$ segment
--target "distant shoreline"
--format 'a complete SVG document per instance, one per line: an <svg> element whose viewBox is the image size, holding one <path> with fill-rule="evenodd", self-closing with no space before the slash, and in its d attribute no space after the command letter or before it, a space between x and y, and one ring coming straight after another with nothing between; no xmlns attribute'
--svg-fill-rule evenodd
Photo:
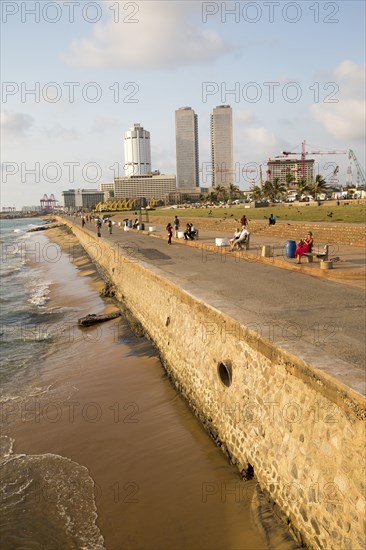
<svg viewBox="0 0 366 550"><path fill-rule="evenodd" d="M13 213L9 212L1 212L0 215L0 219L13 219L34 218L40 218L45 217L51 215L48 213L41 213L33 212L29 213L29 212L22 214L24 213L17 212Z"/></svg>

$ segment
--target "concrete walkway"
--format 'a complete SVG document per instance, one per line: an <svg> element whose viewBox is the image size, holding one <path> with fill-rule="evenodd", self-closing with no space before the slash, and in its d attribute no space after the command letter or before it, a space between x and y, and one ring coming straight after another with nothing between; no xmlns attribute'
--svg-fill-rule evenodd
<svg viewBox="0 0 366 550"><path fill-rule="evenodd" d="M320 259L308 264L304 258L298 266L296 259L286 258L286 240L278 237L271 237L267 235L250 235L250 246L248 251L242 251L234 254L230 251L230 247L217 247L214 242L218 238L229 238L233 236L221 231L199 230L199 236L198 240L186 242L182 239L172 239L176 243L202 248L221 255L227 254L234 255L238 258L264 263L301 273L305 273L313 276L326 278L343 283L350 284L366 289L366 250L362 247L330 244L329 249L329 259L332 260L333 269L326 270L320 269ZM166 231L162 225L157 225L152 222L148 225L156 227L156 231L151 236L166 239ZM262 257L262 245L271 245L271 257ZM315 244L314 252L322 252L325 243Z"/></svg>
<svg viewBox="0 0 366 550"><path fill-rule="evenodd" d="M309 364L340 381L360 394L366 395L365 360L365 254L361 249L354 247L341 247L335 253L343 261L334 263L334 270L322 271L317 263L296 265L295 260L286 258L284 252L285 243L275 240L279 247L272 258L261 258L259 251L263 244L272 244L267 236L265 242L254 236L251 240L250 250L234 254L214 246L214 239L219 236L217 232L200 232L199 240L190 242L174 239L172 245L168 245L165 228L156 226L157 231L153 233L132 230L126 232L114 224L112 236L108 232L108 227L104 224L102 228L102 239L126 253L131 260L139 262L159 273L202 301L230 316L238 323L223 330L239 330L239 324L252 326L261 336L301 358ZM86 224L85 230L96 234L95 222ZM80 226L80 219L66 217L64 219ZM223 338L221 326L217 336ZM202 327L203 333L208 327Z"/></svg>

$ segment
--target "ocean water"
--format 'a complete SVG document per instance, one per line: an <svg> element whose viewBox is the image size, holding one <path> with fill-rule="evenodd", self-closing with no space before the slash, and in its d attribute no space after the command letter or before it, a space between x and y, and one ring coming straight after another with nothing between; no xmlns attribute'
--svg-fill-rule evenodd
<svg viewBox="0 0 366 550"><path fill-rule="evenodd" d="M134 335L123 318L86 329L77 328L77 319L89 313L105 313L116 305L101 299L97 291L102 287L99 275L70 234L64 234L62 248L43 232L26 233L31 227L41 224L41 220L2 220L1 303L2 315L1 338L2 354L1 375L0 502L1 510L0 531L1 549L156 550L263 550L271 548L291 550L297 547L262 499L258 505L256 482L242 482L237 471L211 440L166 376L156 351L147 340Z"/></svg>
<svg viewBox="0 0 366 550"><path fill-rule="evenodd" d="M53 364L46 359L59 352L64 343L60 337L60 327L65 328L76 310L69 306L50 306L51 288L54 283L42 254L46 240L40 233L27 233L28 230L45 223L41 220L20 219L16 220L1 220L1 268L0 272L1 334L1 364L0 368L1 388L0 402L1 410L0 462L1 482L1 516L0 537L2 550L18 548L81 548L104 549L103 538L95 524L96 510L94 499L94 484L85 467L65 457L50 453L34 455L14 452L13 430L20 423L35 422L37 415L34 403L50 402L50 396L65 399L71 394L71 388L66 384L57 386L57 380L52 375L47 382L46 372ZM81 487L80 491L70 491L76 479Z"/></svg>

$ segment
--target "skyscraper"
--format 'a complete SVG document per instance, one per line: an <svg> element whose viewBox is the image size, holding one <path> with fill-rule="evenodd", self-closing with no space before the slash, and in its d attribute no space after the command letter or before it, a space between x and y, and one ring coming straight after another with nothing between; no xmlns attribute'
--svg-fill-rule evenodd
<svg viewBox="0 0 366 550"><path fill-rule="evenodd" d="M176 139L176 155L177 177L177 188L181 188L191 189L195 187L199 187L199 161L198 138L198 121L197 116L191 107L183 107L175 111Z"/></svg>
<svg viewBox="0 0 366 550"><path fill-rule="evenodd" d="M151 172L151 159L150 136L150 132L146 131L139 123L135 123L134 126L124 133L124 144L125 166L125 172L126 176L134 176L147 174Z"/></svg>
<svg viewBox="0 0 366 550"><path fill-rule="evenodd" d="M211 115L211 148L212 170L212 186L227 186L233 183L234 173L233 148L233 139L232 110L229 104L215 107Z"/></svg>

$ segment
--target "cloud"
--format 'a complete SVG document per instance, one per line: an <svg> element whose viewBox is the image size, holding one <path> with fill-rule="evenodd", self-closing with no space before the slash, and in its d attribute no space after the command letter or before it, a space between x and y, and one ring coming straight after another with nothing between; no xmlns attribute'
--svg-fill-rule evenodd
<svg viewBox="0 0 366 550"><path fill-rule="evenodd" d="M248 111L240 111L235 114L236 121L234 122L245 125L251 124L256 122L257 120L256 116Z"/></svg>
<svg viewBox="0 0 366 550"><path fill-rule="evenodd" d="M1 127L1 132L4 139L13 139L11 140L20 139L26 137L30 128L34 125L34 119L30 115L23 113L14 112L6 111L2 111L0 115Z"/></svg>
<svg viewBox="0 0 366 550"><path fill-rule="evenodd" d="M365 123L366 113L364 97L365 77L365 66L356 64L349 60L346 60L336 67L332 74L332 77L339 88L339 93L335 95L333 99L337 99L337 102L326 102L313 104L310 108L310 112L314 119L322 124L326 131L335 138L342 141L364 140L365 132Z"/></svg>
<svg viewBox="0 0 366 550"><path fill-rule="evenodd" d="M230 49L216 32L209 29L203 31L200 27L200 12L194 3L152 1L136 4L138 10L131 19L136 19L135 23L126 21L126 14L120 14L119 22L115 23L113 18L107 23L97 23L93 28L93 37L86 39L76 39L71 42L69 53L63 58L67 63L74 66L91 68L120 67L130 68L138 70L145 69L165 69L209 62Z"/></svg>
<svg viewBox="0 0 366 550"><path fill-rule="evenodd" d="M280 151L285 142L268 129L264 127L245 127L241 128L238 128L237 135L235 138L235 142L245 144L245 158L252 159L259 161L267 159L269 155L274 155L276 151Z"/></svg>
<svg viewBox="0 0 366 550"><path fill-rule="evenodd" d="M96 133L103 133L111 129L112 128L117 128L121 129L121 123L114 118L105 116L101 116L96 118L90 131L91 134Z"/></svg>
<svg viewBox="0 0 366 550"><path fill-rule="evenodd" d="M71 140L75 140L79 139L78 133L77 132L74 128L68 129L69 128L65 128L60 124L58 123L51 127L44 130L45 134L50 138L54 139Z"/></svg>

